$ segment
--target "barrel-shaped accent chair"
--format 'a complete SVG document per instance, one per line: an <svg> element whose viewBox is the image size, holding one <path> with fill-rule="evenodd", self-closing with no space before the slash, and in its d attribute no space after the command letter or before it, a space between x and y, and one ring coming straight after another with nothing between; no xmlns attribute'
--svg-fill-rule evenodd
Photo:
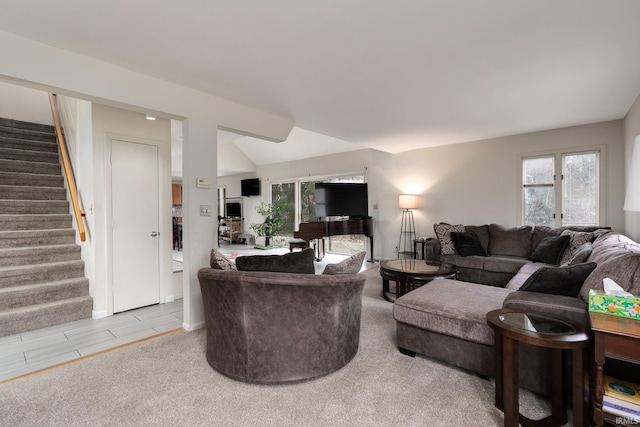
<svg viewBox="0 0 640 427"><path fill-rule="evenodd" d="M231 378L248 382L268 384L302 381L325 375L335 371L347 364L357 353L359 341L362 295L366 276L359 274L322 275L243 271L226 271L208 268L204 268L197 272L203 299L207 340L206 355L208 363L217 371Z"/></svg>

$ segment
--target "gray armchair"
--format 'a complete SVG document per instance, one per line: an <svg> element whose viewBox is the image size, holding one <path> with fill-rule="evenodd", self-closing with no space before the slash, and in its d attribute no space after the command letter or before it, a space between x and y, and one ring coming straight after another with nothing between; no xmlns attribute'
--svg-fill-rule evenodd
<svg viewBox="0 0 640 427"><path fill-rule="evenodd" d="M306 380L336 371L348 363L357 353L359 341L362 293L366 276L358 274L321 275L241 271L226 271L204 268L198 272L204 306L207 341L206 357L210 365L219 372L229 377L243 381L268 384Z"/></svg>

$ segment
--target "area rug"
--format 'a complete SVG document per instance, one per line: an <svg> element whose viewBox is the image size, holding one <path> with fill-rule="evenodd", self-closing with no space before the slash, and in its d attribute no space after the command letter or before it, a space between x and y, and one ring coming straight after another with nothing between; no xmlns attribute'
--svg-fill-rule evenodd
<svg viewBox="0 0 640 427"><path fill-rule="evenodd" d="M377 269L369 269L364 274L368 277L364 292L360 346L356 357L341 370L318 379L293 385L265 386L242 383L219 374L208 365L205 358L205 335L203 330L192 332L177 332L28 377L0 385L1 424L15 426L409 426L500 426L503 422L502 413L493 406L493 382L423 357L410 358L399 353L395 344L395 323L392 316L392 304L380 298L381 282ZM549 411L548 401L522 390L521 395L521 411L530 417L541 418Z"/></svg>

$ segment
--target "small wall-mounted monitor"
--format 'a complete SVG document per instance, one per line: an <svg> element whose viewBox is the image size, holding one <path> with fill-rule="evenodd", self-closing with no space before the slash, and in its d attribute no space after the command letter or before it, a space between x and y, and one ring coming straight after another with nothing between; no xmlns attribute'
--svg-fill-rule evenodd
<svg viewBox="0 0 640 427"><path fill-rule="evenodd" d="M259 178L253 178L249 179L241 179L241 195L246 197L251 196L260 196L260 182Z"/></svg>

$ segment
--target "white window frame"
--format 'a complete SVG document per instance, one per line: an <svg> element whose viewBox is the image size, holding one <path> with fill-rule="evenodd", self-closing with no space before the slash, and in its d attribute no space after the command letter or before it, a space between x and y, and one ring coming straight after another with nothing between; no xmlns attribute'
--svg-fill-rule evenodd
<svg viewBox="0 0 640 427"><path fill-rule="evenodd" d="M555 179L554 180L554 199L555 203L554 210L554 226L558 227L562 226L563 198L563 187L562 176L564 164L564 156L569 155L594 153L598 153L598 200L597 225L607 225L606 210L606 166L607 162L606 149L606 145L598 145L596 146L591 146L559 149L525 153L518 154L517 177L517 216L519 225L524 225L524 204L523 161L530 158L554 156Z"/></svg>

